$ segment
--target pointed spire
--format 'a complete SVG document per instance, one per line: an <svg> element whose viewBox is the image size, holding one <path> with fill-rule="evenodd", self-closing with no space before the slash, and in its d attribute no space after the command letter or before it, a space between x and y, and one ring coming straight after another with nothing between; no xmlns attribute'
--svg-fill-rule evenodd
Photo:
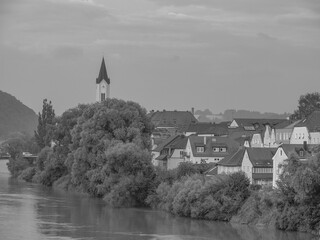
<svg viewBox="0 0 320 240"><path fill-rule="evenodd" d="M96 79L96 83L99 84L103 79L109 84L110 84L110 80L107 73L104 57L103 56L98 78Z"/></svg>

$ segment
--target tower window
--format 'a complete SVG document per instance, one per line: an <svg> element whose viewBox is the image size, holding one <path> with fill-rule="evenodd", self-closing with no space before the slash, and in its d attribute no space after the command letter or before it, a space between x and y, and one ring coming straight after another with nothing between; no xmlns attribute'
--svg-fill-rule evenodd
<svg viewBox="0 0 320 240"><path fill-rule="evenodd" d="M101 101L104 101L106 99L105 94L106 93L101 93Z"/></svg>

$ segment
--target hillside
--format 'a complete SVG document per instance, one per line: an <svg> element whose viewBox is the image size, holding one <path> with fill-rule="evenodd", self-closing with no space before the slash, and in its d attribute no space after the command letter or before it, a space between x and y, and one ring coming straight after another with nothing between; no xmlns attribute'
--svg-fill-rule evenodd
<svg viewBox="0 0 320 240"><path fill-rule="evenodd" d="M38 117L34 111L26 106L21 102L11 95L7 93L0 90L0 139L12 133L17 132L24 132L29 134L33 134L35 129L36 129Z"/></svg>

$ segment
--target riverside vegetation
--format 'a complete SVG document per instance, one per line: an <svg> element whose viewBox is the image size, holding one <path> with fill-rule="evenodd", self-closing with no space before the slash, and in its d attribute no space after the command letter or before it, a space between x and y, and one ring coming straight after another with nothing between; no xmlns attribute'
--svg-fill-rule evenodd
<svg viewBox="0 0 320 240"><path fill-rule="evenodd" d="M284 230L307 231L320 234L320 149L315 149L316 154L304 164L293 157L283 166L284 170L279 180L277 189L268 189L250 185L249 179L241 172L225 175L218 175L214 177L206 177L202 174L211 166L207 164L199 164L183 163L175 170L164 171L153 166L151 162L150 137L153 127L144 109L139 104L115 99L109 99L103 102L87 105L80 105L65 112L60 117L56 117L50 102L44 101L42 113L39 113L38 127L34 137L30 138L16 136L6 141L3 145L11 156L9 160L8 167L13 176L28 181L56 187L71 191L82 192L94 197L102 198L110 205L114 207L133 207L146 206L164 210L176 215L200 219L228 221L249 224L272 226ZM22 151L28 151L39 154L36 161L32 164L23 157Z"/></svg>

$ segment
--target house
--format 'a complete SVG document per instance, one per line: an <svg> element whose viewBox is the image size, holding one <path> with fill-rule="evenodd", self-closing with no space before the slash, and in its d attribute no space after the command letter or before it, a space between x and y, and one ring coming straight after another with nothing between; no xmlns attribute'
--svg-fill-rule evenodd
<svg viewBox="0 0 320 240"><path fill-rule="evenodd" d="M168 111L165 110L161 111L151 111L148 115L150 118L156 129L162 128L175 130L177 134L180 134L185 132L188 128L190 124L198 122L197 121L197 120L191 112L187 111Z"/></svg>
<svg viewBox="0 0 320 240"><path fill-rule="evenodd" d="M186 136L189 136L194 134L204 136L227 136L228 134L228 122L224 122L217 124L215 123L200 122L196 123L190 124L188 128L185 133Z"/></svg>
<svg viewBox="0 0 320 240"><path fill-rule="evenodd" d="M287 120L283 122L278 124L275 127L274 126L276 139L275 140L276 144L289 144L293 130L293 128L301 121L299 120L297 121Z"/></svg>
<svg viewBox="0 0 320 240"><path fill-rule="evenodd" d="M272 176L273 167L272 158L276 150L277 149L271 148L240 148L236 153L218 163L217 162L218 168L218 173L231 173L239 171L243 171L247 176L252 184L265 185L272 185L272 180L273 174Z"/></svg>
<svg viewBox="0 0 320 240"><path fill-rule="evenodd" d="M314 112L294 126L292 133L292 137L290 139L290 144L302 144L305 142L308 144L320 144L320 111L314 111Z"/></svg>
<svg viewBox="0 0 320 240"><path fill-rule="evenodd" d="M278 147L276 152L273 157L273 180L272 185L273 187L277 187L277 182L282 171L282 169L281 171L282 165L286 163L286 160L290 159L291 155L295 157L301 161L306 161L308 157L310 157L312 154L310 150L315 145L309 145L305 144L284 144Z"/></svg>
<svg viewBox="0 0 320 240"><path fill-rule="evenodd" d="M231 123L229 127L229 134L232 138L232 136L242 134L242 137L250 137L251 141L250 142L250 147L260 148L263 147L269 147L273 148L278 146L276 143L276 135L274 127L275 126L287 120L284 119L234 119Z"/></svg>
<svg viewBox="0 0 320 240"><path fill-rule="evenodd" d="M239 147L239 143L227 137L208 137L206 136L190 135L186 147L186 155L187 159L193 163L199 163L204 162L209 163L214 162L214 163L218 162L230 154L236 151Z"/></svg>
<svg viewBox="0 0 320 240"><path fill-rule="evenodd" d="M167 140L152 151L153 158L152 159L153 164L167 170L173 169L177 167L182 162L186 161L185 155L185 151L188 139L186 136L182 135L178 135L168 138Z"/></svg>

